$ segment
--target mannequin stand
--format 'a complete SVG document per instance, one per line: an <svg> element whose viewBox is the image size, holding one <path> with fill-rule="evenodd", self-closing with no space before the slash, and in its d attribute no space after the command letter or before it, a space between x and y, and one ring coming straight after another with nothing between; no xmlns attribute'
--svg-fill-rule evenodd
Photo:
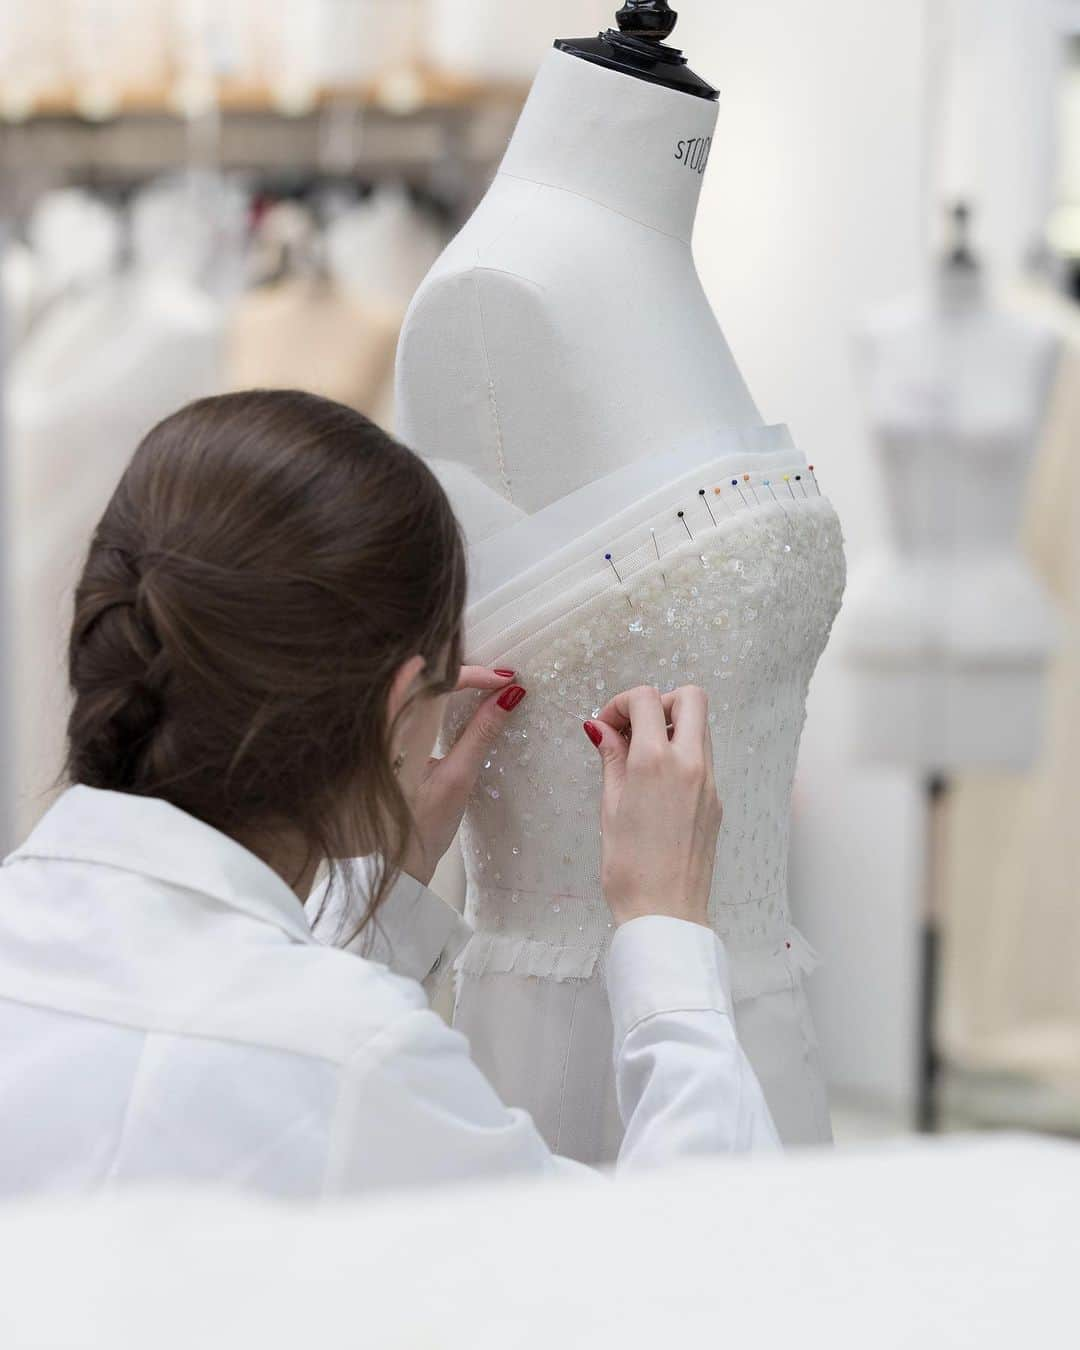
<svg viewBox="0 0 1080 1350"><path fill-rule="evenodd" d="M927 840L924 909L922 925L918 1044L918 1075L916 1105L916 1127L921 1134L938 1134L941 1125L940 1096L941 1059L937 1049L937 1018L941 956L941 936L944 911L946 851L946 820L950 783L943 773L933 773L925 781Z"/></svg>

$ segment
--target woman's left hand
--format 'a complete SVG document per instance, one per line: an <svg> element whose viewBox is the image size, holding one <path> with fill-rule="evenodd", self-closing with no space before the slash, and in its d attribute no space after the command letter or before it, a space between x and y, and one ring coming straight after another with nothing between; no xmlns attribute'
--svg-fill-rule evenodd
<svg viewBox="0 0 1080 1350"><path fill-rule="evenodd" d="M467 803L490 751L516 708L526 696L526 690L514 681L514 672L496 671L474 666L463 666L457 690L492 691L476 711L455 745L444 758L430 758L410 802L415 820L415 833L403 861L403 870L426 886L430 881L439 862L450 847L459 828Z"/></svg>

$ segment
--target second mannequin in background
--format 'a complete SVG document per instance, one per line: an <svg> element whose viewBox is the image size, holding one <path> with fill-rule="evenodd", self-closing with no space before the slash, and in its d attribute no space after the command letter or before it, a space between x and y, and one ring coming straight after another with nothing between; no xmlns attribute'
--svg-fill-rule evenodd
<svg viewBox="0 0 1080 1350"><path fill-rule="evenodd" d="M1038 752L1045 669L1054 644L1055 622L1047 594L1020 551L1018 536L1031 471L1061 346L1052 330L996 304L966 241L967 212L960 207L958 244L936 269L930 293L898 302L867 326L859 342L864 376L892 508L894 546L862 580L848 602L849 650L858 675L859 742L866 756L937 773L981 767L1024 769Z"/></svg>

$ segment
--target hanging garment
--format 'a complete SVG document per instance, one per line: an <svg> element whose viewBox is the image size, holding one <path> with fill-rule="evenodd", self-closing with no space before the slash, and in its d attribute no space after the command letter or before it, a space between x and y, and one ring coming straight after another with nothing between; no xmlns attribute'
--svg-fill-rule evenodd
<svg viewBox="0 0 1080 1350"><path fill-rule="evenodd" d="M378 187L369 198L339 213L327 226L325 242L327 264L331 275L343 290L361 300L404 314L410 300L446 244L441 232L416 209L404 188L393 184Z"/></svg>
<svg viewBox="0 0 1080 1350"><path fill-rule="evenodd" d="M488 759L461 835L468 881L466 917L477 933L462 956L455 1025L468 1035L474 1056L506 1101L529 1110L551 1147L587 1162L614 1158L620 1135L602 971L612 923L600 889L600 764L580 725L623 688L699 684L707 690L717 783L725 812L710 908L715 928L730 953L738 1030L785 1144L824 1142L831 1133L821 1069L801 983L815 958L790 922L786 890L790 795L809 681L840 605L845 570L839 523L800 457L773 434L778 449L721 458L686 455L632 464L474 547L468 633L470 660L513 667L531 695ZM463 724L476 700L464 695L452 705L449 736Z"/></svg>
<svg viewBox="0 0 1080 1350"><path fill-rule="evenodd" d="M57 303L36 327L13 363L8 414L7 498L12 528L13 663L13 716L16 823L20 835L30 829L50 801L62 769L67 706L66 654L73 592L95 526L139 440L153 424L192 399L218 391L221 369L220 310L194 289L160 276L114 278L90 292Z"/></svg>
<svg viewBox="0 0 1080 1350"><path fill-rule="evenodd" d="M381 409L392 381L394 355L400 314L348 297L332 284L318 278L296 277L250 291L238 301L227 326L226 378L229 389L264 388L296 388L337 400L371 416Z"/></svg>
<svg viewBox="0 0 1080 1350"><path fill-rule="evenodd" d="M0 328L2 332L2 350L5 364L28 333L33 316L37 290L37 264L32 252L25 244L9 239L0 239Z"/></svg>
<svg viewBox="0 0 1080 1350"><path fill-rule="evenodd" d="M965 1067L1018 1074L1080 1094L1080 856L1076 828L1080 750L1080 505L1075 488L1075 462L1080 413L1080 319L1062 301L1053 307L1068 345L1044 432L1025 530L1026 550L1055 598L1062 624L1061 643L1050 669L1045 730L1039 760L1026 776L992 775L964 777L957 782L948 811L942 1038L946 1058Z"/></svg>

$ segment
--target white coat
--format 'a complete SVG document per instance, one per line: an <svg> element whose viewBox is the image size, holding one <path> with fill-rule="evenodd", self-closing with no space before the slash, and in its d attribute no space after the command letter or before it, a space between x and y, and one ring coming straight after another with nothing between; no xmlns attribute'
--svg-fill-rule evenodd
<svg viewBox="0 0 1080 1350"><path fill-rule="evenodd" d="M77 787L64 794L0 873L0 1195L98 1188L139 1181L222 1182L290 1198L324 1196L401 1185L578 1170L581 1165L552 1156L527 1115L503 1104L470 1059L468 1043L430 1011L420 982L451 962L463 939L459 916L415 882L399 884L382 919L383 941L395 968L318 941L294 892L266 864L228 837L160 800ZM650 916L618 929L606 961L618 1089L626 1133L619 1166L641 1167L680 1156L776 1147L776 1136L758 1085L735 1037L723 948L704 926Z"/></svg>

